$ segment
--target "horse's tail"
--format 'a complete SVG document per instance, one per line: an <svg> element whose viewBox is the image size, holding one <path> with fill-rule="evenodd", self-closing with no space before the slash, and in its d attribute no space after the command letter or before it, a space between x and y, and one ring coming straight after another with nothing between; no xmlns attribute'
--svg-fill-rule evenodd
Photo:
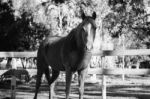
<svg viewBox="0 0 150 99"><path fill-rule="evenodd" d="M44 65L48 66L48 63L46 55L46 46L48 45L44 44L46 42L43 42L40 46L37 53L37 70L38 68L41 69L45 69L43 68L45 67L40 65Z"/></svg>

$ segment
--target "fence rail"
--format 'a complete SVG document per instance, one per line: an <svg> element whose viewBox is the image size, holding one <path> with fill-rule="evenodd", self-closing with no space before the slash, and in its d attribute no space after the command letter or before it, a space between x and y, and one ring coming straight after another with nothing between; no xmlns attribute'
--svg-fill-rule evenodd
<svg viewBox="0 0 150 99"><path fill-rule="evenodd" d="M146 75L150 74L150 69L120 69L116 68L114 69L92 69L88 70L88 74L95 74L106 75L110 76L108 75L120 75L124 74L131 75Z"/></svg>
<svg viewBox="0 0 150 99"><path fill-rule="evenodd" d="M95 56L120 56L131 55L129 56L134 55L150 55L150 49L133 49L129 50L103 50L101 51L97 50L99 51L94 51L93 54Z"/></svg>
<svg viewBox="0 0 150 99"><path fill-rule="evenodd" d="M88 70L88 74L94 74L105 75L109 75L107 76L112 75L120 75L124 74L133 75L146 75L150 74L150 69L117 69L119 68L113 69L99 69L95 68L97 69L90 69ZM30 73L28 74L35 75L36 75L36 71L38 70L35 69L28 69L26 70ZM8 70L0 70L0 75L1 75Z"/></svg>
<svg viewBox="0 0 150 99"><path fill-rule="evenodd" d="M106 80L105 75L120 75L124 74L139 75L145 75L150 74L150 69L120 69L114 68L116 69L112 68L114 69L89 69L88 74L99 74L103 75L102 82L102 98L105 99L106 99ZM136 49L132 50L108 50L100 51L96 51L92 53L95 56L118 56L133 55L150 55L150 49ZM34 52L0 52L0 57L35 57L37 56L37 52L36 51Z"/></svg>
<svg viewBox="0 0 150 99"><path fill-rule="evenodd" d="M92 53L94 57L95 56L118 56L133 55L150 55L150 49L134 49L130 50L100 50L102 51L99 50L95 51ZM27 52L0 52L0 57L36 57L37 55L37 51L33 51L31 52L25 51Z"/></svg>
<svg viewBox="0 0 150 99"><path fill-rule="evenodd" d="M11 57L14 58L12 57L17 58L20 57L18 58L27 57L37 57L37 52L35 51L31 52L0 52L0 57Z"/></svg>

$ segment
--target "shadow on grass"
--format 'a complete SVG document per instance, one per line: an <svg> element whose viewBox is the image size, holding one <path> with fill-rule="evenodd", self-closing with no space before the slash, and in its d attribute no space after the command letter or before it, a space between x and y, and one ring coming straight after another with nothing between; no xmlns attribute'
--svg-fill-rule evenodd
<svg viewBox="0 0 150 99"><path fill-rule="evenodd" d="M117 85L113 86L108 86L107 89L107 96L112 98L107 98L110 99L122 99L117 97L123 97L123 99L132 99L132 97L134 97L133 99L150 99L150 86L144 85L129 85L131 86L125 85ZM97 83L85 83L85 90L84 95L87 96L94 96L92 97L96 96L100 97L102 96L101 85ZM33 93L34 95L35 89L35 84L22 84L17 87L17 92L22 92ZM57 84L56 82L55 89L56 95L65 95L65 82L58 82ZM71 94L73 94L77 97L78 97L79 94L78 89L78 83L72 83L71 90ZM43 83L45 84L42 84L39 91L41 92L39 93L44 93L44 92L48 93L49 89L49 87L47 83ZM61 99L65 99L63 98L58 98ZM97 99L99 98L95 98L93 99ZM6 90L8 90L7 87ZM78 99L78 98L74 98L77 99ZM73 97L72 99L74 99ZM86 99L88 99L87 97Z"/></svg>

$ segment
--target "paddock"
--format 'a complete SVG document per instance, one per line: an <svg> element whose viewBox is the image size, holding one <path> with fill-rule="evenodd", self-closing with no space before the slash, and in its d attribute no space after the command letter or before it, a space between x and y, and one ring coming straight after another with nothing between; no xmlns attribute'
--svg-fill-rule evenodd
<svg viewBox="0 0 150 99"><path fill-rule="evenodd" d="M99 89L95 92L95 95L87 95L86 92L86 83L85 86L85 96L84 94L85 99L102 99L106 99L107 94L108 95L107 99L111 99L109 90L112 88L117 88L117 84L122 83L122 87L126 83L130 83L126 85L130 87L131 87L130 84L132 85L134 82L134 84L132 90L129 88L129 93L126 93L130 96L128 97L128 98L120 98L120 97L117 99L130 99L130 97L133 99L134 93L130 93L130 91L142 91L143 88L143 91L145 87L146 91L147 92L139 93L135 93L135 96L136 95L140 97L144 96L145 97L150 97L150 83L147 82L150 82L150 77L148 77L144 79L141 77L143 80L141 81L138 77L140 77L140 75L148 75L150 74L150 70L148 69L120 69L114 68L110 69L106 68L100 69L95 68L97 69L89 69L88 74L93 74L102 75L98 83L95 88L95 89ZM139 49L137 50L111 50L99 51L93 52L93 55L99 55L103 57L108 56L117 56L134 55L150 55L150 50L148 49ZM36 57L36 52L0 52L0 57ZM135 82L131 80L131 82L126 79L125 81L120 81L120 80L116 82L111 82L114 80L110 79L112 75L117 76L122 74L129 75L134 75L137 82ZM64 98L65 95L64 94L60 95L57 94L57 89L56 91L56 95L53 95L54 99ZM18 91L16 91L14 92L16 99L21 99L23 98L19 97ZM77 97L79 96L75 94L71 94L71 97ZM87 90L90 90L90 93L94 93L91 91L93 91L92 87ZM139 87L140 88L134 87L134 86L138 86L138 85L135 84L139 84ZM44 95L48 97L48 92ZM7 95L9 95L13 92L11 91L8 92L11 93ZM147 99L149 98L139 98L141 99ZM116 95L118 93L120 93L116 91ZM41 93L40 92L41 97L43 97ZM22 95L25 94L23 91ZM114 85L112 84L111 86L111 83L114 83ZM140 99L138 98L134 97L136 98L135 99ZM93 83L93 87L95 86ZM77 87L76 85L75 89ZM19 88L15 89L18 90L18 89ZM126 95L125 92L124 95ZM140 94L142 96L139 96ZM137 83L140 82L142 83ZM33 98L32 95L31 97ZM139 81L137 80L139 79ZM110 86L109 84L110 82ZM113 99L115 99L114 97ZM136 77L137 76L137 79Z"/></svg>

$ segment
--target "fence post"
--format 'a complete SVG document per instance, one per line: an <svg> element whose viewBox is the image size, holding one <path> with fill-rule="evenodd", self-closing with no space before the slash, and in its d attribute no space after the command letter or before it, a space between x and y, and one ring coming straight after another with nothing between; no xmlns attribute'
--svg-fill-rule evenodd
<svg viewBox="0 0 150 99"><path fill-rule="evenodd" d="M102 99L106 99L106 93L107 95L106 90L106 76L104 75L102 75Z"/></svg>
<svg viewBox="0 0 150 99"><path fill-rule="evenodd" d="M106 90L106 77L103 73L102 75L102 99L106 99L106 93L107 95ZM101 68L104 69L105 67L105 57L102 57L102 61L101 62L103 63L101 63L103 67Z"/></svg>
<svg viewBox="0 0 150 99"><path fill-rule="evenodd" d="M16 89L16 77L14 76L12 76L11 83L11 99L15 99L16 97L16 91L15 93Z"/></svg>

